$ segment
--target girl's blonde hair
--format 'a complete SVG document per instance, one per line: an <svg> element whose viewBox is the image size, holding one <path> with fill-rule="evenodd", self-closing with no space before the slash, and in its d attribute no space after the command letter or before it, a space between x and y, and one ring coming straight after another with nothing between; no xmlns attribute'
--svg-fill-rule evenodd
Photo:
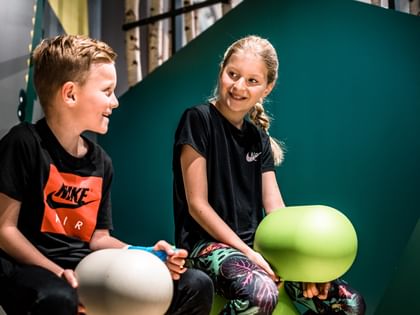
<svg viewBox="0 0 420 315"><path fill-rule="evenodd" d="M222 73L231 56L240 51L245 52L251 52L261 57L267 68L267 83L269 84L273 83L277 80L279 63L276 50L268 40L255 35L249 35L238 40L229 46L225 53L222 61L220 65L220 74ZM268 135L271 122L271 117L266 113L262 103L258 101L249 113L249 118L253 124L263 129ZM284 158L284 151L282 147L282 143L269 135L275 165L280 165ZM218 88L216 88L216 96L217 94Z"/></svg>

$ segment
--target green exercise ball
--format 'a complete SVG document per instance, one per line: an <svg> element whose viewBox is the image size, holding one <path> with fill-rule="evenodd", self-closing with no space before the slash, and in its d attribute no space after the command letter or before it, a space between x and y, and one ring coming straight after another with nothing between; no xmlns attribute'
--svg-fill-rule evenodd
<svg viewBox="0 0 420 315"><path fill-rule="evenodd" d="M262 254L282 280L304 282L325 282L333 280L343 275L351 266L355 259L357 250L357 237L354 227L347 217L339 211L331 207L319 205L297 206L281 208L266 216L259 225L256 231L254 249Z"/></svg>
<svg viewBox="0 0 420 315"><path fill-rule="evenodd" d="M213 296L213 301L212 308L210 314L211 315L218 315L222 310L224 306L228 301L227 299L215 293Z"/></svg>
<svg viewBox="0 0 420 315"><path fill-rule="evenodd" d="M282 283L279 288L278 302L272 314L273 315L300 315L300 313L286 292L284 287L284 283Z"/></svg>

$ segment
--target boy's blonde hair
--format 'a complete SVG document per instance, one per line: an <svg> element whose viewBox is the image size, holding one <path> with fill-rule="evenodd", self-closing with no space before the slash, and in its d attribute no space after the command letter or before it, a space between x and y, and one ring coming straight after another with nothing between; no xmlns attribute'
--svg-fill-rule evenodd
<svg viewBox="0 0 420 315"><path fill-rule="evenodd" d="M83 86L92 63L113 63L117 56L113 49L105 43L82 35L61 35L55 37L43 40L34 50L32 56L32 61L34 68L34 86L45 114L47 113L51 105L52 96L58 91L63 84L69 81L77 82Z"/></svg>
<svg viewBox="0 0 420 315"><path fill-rule="evenodd" d="M249 35L238 40L228 47L220 64L220 70L219 75L221 74L228 63L231 56L241 51L244 52L250 52L261 57L267 68L267 83L269 84L273 83L277 80L279 63L276 50L268 40L255 35ZM271 122L271 117L266 113L262 103L259 102L250 110L249 115L250 119L255 125L260 127L268 134ZM270 136L271 146L275 165L280 165L284 157L284 152L280 142L274 138ZM218 89L216 89L216 94L218 94Z"/></svg>

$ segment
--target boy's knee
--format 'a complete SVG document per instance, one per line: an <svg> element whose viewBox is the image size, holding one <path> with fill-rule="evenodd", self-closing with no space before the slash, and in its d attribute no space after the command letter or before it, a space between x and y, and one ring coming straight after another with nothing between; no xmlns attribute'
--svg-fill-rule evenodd
<svg viewBox="0 0 420 315"><path fill-rule="evenodd" d="M198 294L205 296L212 296L214 290L212 281L209 276L205 273L199 270L195 269L188 269L188 271L182 275L183 281L183 287L187 288L192 291L194 291Z"/></svg>
<svg viewBox="0 0 420 315"><path fill-rule="evenodd" d="M174 282L174 295L169 309L166 314L187 314L208 315L211 309L213 298L213 284L209 276L200 270L194 269L189 269L181 275L181 279Z"/></svg>
<svg viewBox="0 0 420 315"><path fill-rule="evenodd" d="M38 297L35 308L32 314L41 315L49 314L66 315L73 315L77 313L78 303L78 299L77 295L76 290L69 285L63 281L63 284L58 284L54 286L50 286L39 292Z"/></svg>

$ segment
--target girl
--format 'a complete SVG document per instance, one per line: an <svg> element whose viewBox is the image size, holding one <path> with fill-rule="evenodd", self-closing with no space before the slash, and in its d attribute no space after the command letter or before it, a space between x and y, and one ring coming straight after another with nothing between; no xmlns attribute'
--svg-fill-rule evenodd
<svg viewBox="0 0 420 315"><path fill-rule="evenodd" d="M176 245L187 249L191 253L190 265L207 272L213 280L216 292L229 300L221 314L271 314L277 303L278 292L276 284L279 280L265 259L252 248L256 228L264 216L263 208L266 214L285 206L275 176L275 165L279 165L283 158L283 152L277 141L268 135L270 119L264 111L263 102L273 89L278 74L278 59L275 49L268 41L257 36L248 36L237 41L227 49L220 67L219 80L214 99L207 103L186 110L181 118L175 137L173 162L174 180L174 200ZM363 314L364 310L363 300L342 282L322 284L301 283L289 283L287 291L292 297L317 312L344 311L346 315ZM344 286L346 292L351 293L352 298L339 298L337 285ZM354 299L360 302L353 306L347 305ZM320 304L313 302L323 300ZM337 293L332 297L331 292Z"/></svg>

